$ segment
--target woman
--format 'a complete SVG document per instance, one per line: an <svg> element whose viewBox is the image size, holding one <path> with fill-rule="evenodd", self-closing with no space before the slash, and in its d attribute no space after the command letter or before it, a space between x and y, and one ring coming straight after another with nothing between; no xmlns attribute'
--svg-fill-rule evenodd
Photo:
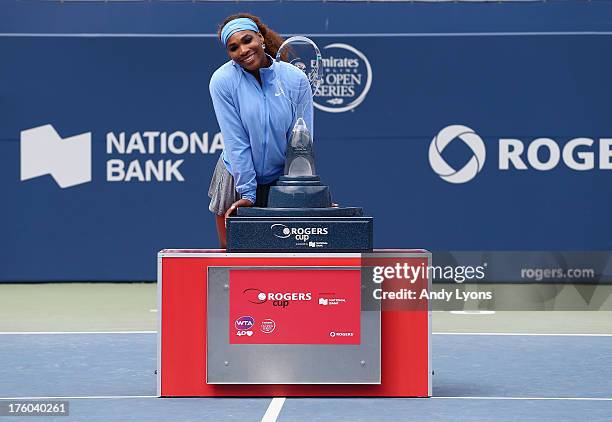
<svg viewBox="0 0 612 422"><path fill-rule="evenodd" d="M238 14L227 17L218 31L218 35L225 48L230 60L215 71L211 78L209 87L215 112L224 140L225 148L216 166L209 189L210 204L209 208L216 216L216 226L221 247L226 248L225 219L239 207L266 206L269 187L283 174L287 141L297 117L294 105L306 98L304 117L312 134L312 97L307 77L302 71L287 63L273 60L284 39L267 27L255 16L248 14ZM300 87L296 90L281 90L282 86Z"/></svg>

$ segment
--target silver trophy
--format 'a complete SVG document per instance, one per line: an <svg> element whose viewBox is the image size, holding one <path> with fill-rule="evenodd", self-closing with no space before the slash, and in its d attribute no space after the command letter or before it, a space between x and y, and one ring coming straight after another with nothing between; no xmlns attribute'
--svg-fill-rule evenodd
<svg viewBox="0 0 612 422"><path fill-rule="evenodd" d="M271 188L268 203L269 208L323 208L331 206L331 199L328 186L323 185L316 173L315 166L312 131L313 111L312 105L314 96L321 83L321 74L322 60L320 51L314 42L307 37L296 36L288 39L281 45L276 56L276 60L289 63L295 67L278 66L279 72L276 79L276 95L283 95L291 105L296 118L295 123L287 143L284 176L280 176L277 186ZM296 69L304 73L305 77L296 77Z"/></svg>
<svg viewBox="0 0 612 422"><path fill-rule="evenodd" d="M286 40L280 47L275 60L289 63L304 73L307 79L292 77L282 73L276 80L277 95L282 95L292 104L296 121L287 145L286 162L284 172L285 176L315 176L315 171L312 132L312 104L313 98L321 83L321 74L322 60L320 51L314 42L305 36L295 36ZM291 72L286 68L281 68L286 73Z"/></svg>

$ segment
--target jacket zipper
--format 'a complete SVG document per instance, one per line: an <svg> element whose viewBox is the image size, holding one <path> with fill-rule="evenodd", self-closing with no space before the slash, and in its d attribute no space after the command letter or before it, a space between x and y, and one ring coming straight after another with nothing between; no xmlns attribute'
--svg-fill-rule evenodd
<svg viewBox="0 0 612 422"><path fill-rule="evenodd" d="M269 115L268 106L266 92L264 88L264 80L262 76L262 83L261 87L263 96L264 106L264 136L263 143L262 166L262 178L265 178L266 174L265 173L265 167L267 151L268 137L268 129Z"/></svg>

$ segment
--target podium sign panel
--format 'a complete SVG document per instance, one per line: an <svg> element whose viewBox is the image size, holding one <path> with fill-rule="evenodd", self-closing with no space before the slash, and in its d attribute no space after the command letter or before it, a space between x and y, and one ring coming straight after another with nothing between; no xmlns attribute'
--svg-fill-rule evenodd
<svg viewBox="0 0 612 422"><path fill-rule="evenodd" d="M351 344L356 345L360 344L360 312L361 274L359 270L338 269L334 271L311 269L298 270L290 269L231 269L229 273L229 293L230 301L229 334L230 344L323 344L330 345Z"/></svg>
<svg viewBox="0 0 612 422"><path fill-rule="evenodd" d="M206 384L381 384L381 337L380 306L373 308L363 301L361 272L359 267L297 266L251 266L209 267L207 278L207 303Z"/></svg>

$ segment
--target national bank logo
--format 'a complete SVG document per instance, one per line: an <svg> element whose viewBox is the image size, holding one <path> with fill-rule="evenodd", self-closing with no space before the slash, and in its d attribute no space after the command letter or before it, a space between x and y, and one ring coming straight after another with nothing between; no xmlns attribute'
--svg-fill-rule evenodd
<svg viewBox="0 0 612 422"><path fill-rule="evenodd" d="M20 146L20 159L21 167L20 180L24 181L50 174L61 188L67 188L92 181L92 161L95 159L106 168L105 182L134 182L145 183L168 182L182 182L186 180L182 172L182 165L193 156L217 154L224 149L222 133L218 132L209 137L209 132L197 132L148 130L131 132L119 131L106 132L106 154L99 149L92 151L92 131L63 139L51 124L21 131Z"/></svg>
<svg viewBox="0 0 612 422"><path fill-rule="evenodd" d="M360 51L350 45L342 43L332 43L323 48L325 55L322 59L322 81L314 96L314 106L320 110L333 113L339 113L353 110L363 102L370 89L372 81L372 68L366 56Z"/></svg>
<svg viewBox="0 0 612 422"><path fill-rule="evenodd" d="M90 182L92 178L91 167L91 132L81 134L69 137L63 139L50 124L21 131L20 143L20 179L23 181L46 175L51 175L58 185L63 189Z"/></svg>
<svg viewBox="0 0 612 422"><path fill-rule="evenodd" d="M471 128L461 125L451 125L441 130L433 139L429 148L429 160L431 168L444 180L450 183L459 184L467 182L473 179L482 169L485 161L486 155L485 145L483 141ZM454 141L463 141L471 150L473 155L467 163L459 169L452 168L443 158L442 153L447 146Z"/></svg>

